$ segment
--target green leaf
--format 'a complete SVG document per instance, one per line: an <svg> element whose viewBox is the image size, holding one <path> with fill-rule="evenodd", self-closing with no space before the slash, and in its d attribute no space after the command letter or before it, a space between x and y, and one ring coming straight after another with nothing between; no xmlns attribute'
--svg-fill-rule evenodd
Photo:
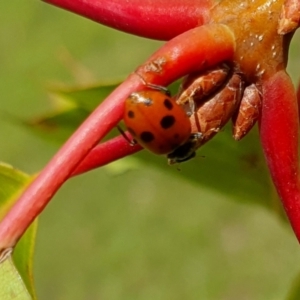
<svg viewBox="0 0 300 300"><path fill-rule="evenodd" d="M50 90L51 94L51 100L55 102L56 108L52 111L42 116L23 122L23 123L30 128L36 133L42 137L59 143L63 143L87 117L92 111L95 108L113 91L120 82L121 81L116 82L108 82L89 87L51 88Z"/></svg>
<svg viewBox="0 0 300 300"><path fill-rule="evenodd" d="M300 273L296 278L294 282L293 283L292 287L287 298L285 299L288 300L299 300L300 298Z"/></svg>
<svg viewBox="0 0 300 300"><path fill-rule="evenodd" d="M22 278L25 285L32 298L36 298L35 294L33 278L33 258L35 242L36 235L37 229L37 220L35 220L25 233L17 244L14 250L13 255L13 261Z"/></svg>
<svg viewBox="0 0 300 300"><path fill-rule="evenodd" d="M76 106L75 108L68 108L63 111L51 112L41 117L30 120L23 123L29 127L37 134L43 138L49 140L53 141L60 144L67 140L67 139L86 118L90 114L85 110Z"/></svg>
<svg viewBox="0 0 300 300"><path fill-rule="evenodd" d="M76 87L62 88L50 88L50 91L55 94L63 97L79 107L91 112L95 108L123 81L117 80L113 80L115 81L110 81L102 82L96 85L87 87L80 87L74 86Z"/></svg>
<svg viewBox="0 0 300 300"><path fill-rule="evenodd" d="M16 246L13 253L12 259L5 260L0 266L0 299L30 299L25 295L30 294L33 299L35 295L33 286L32 261L37 224L36 220L28 229ZM1 220L15 202L15 201L22 190L27 186L31 179L31 177L20 171L6 164L0 163L0 218ZM20 292L23 297L18 298Z"/></svg>
<svg viewBox="0 0 300 300"><path fill-rule="evenodd" d="M28 300L32 299L25 286L20 275L15 267L13 262L10 256L0 264L0 276L1 280L0 293L0 299L5 300Z"/></svg>

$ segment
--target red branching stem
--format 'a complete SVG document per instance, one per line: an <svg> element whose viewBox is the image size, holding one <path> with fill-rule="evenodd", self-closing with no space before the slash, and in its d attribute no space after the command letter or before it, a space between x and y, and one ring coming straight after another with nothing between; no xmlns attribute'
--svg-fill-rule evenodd
<svg viewBox="0 0 300 300"><path fill-rule="evenodd" d="M208 40L212 38L212 34L219 34L220 37L225 37L221 31L226 30L223 26L215 25L211 25L189 31L189 39L183 45L178 42L182 37L175 38L159 50L144 64L138 68L137 72L148 82L155 83L161 85L166 85L174 80L180 75L177 72L188 67L190 69L202 67L216 63L215 58L207 55L213 54L208 49L214 47L208 43ZM118 137L94 148L82 162L72 175L77 175L95 168L99 167L128 155L132 154L141 149L138 145L131 147L123 137ZM159 72L151 72L148 70L150 65L164 57L168 57L173 55L172 59L166 59L166 63L162 64L163 69ZM224 56L224 60L228 59L232 53L232 44L227 42L227 47L223 45L222 49L216 57L218 60L222 56ZM207 63L196 65L194 53L202 51L202 59ZM215 38L214 41L215 45L221 43L225 43L222 39ZM193 38L196 38L195 34L197 34L197 40L199 44L194 43ZM170 68L174 70L174 72L169 72ZM177 59L174 55L176 49ZM196 49L201 45L201 50ZM199 37L199 31L202 31L201 35ZM207 49L203 45L208 45Z"/></svg>
<svg viewBox="0 0 300 300"><path fill-rule="evenodd" d="M188 70L202 69L217 63L215 59L222 60L228 60L233 53L233 40L230 32L221 25L208 25L201 28L190 30L188 39L184 43L180 43L181 37L175 38L159 50L144 64L138 68L137 72L148 82L155 83L164 86L171 82L180 76L188 66ZM132 148L124 138L120 137L99 145L93 149L75 171L72 175L77 175L95 168L100 167L108 163L134 153L141 148L137 145ZM153 66L154 62L160 61L165 58L166 63L162 63L162 70L153 72L149 71L149 66ZM202 56L202 60L206 63L195 64L195 52ZM214 52L215 46L223 44L218 54ZM214 35L218 35L218 38L212 39ZM208 42L213 40L214 46ZM201 44L201 49L197 49ZM167 58L172 56L172 60ZM157 63L155 67L160 67ZM175 52L178 57L174 56ZM216 54L216 58L212 55ZM201 30L201 35L198 34Z"/></svg>
<svg viewBox="0 0 300 300"><path fill-rule="evenodd" d="M298 137L299 131L298 110L295 90L289 77L283 69L263 83L263 104L260 125L260 132L261 140L265 154L266 160L270 170L271 175L293 229L300 242L300 191L299 180Z"/></svg>
<svg viewBox="0 0 300 300"><path fill-rule="evenodd" d="M75 170L71 176L75 176L91 170L100 167L129 155L133 154L141 150L142 148L139 144L131 145L123 136L119 136L104 143L98 145L91 150L91 151Z"/></svg>
<svg viewBox="0 0 300 300"><path fill-rule="evenodd" d="M232 59L235 46L234 37L231 31L224 25L206 25L188 31L175 38L166 44L146 61L137 71L140 76L134 73L124 82L98 107L78 129L24 192L0 224L0 252L4 249L13 247L31 223L45 207L50 200L63 183L70 177L76 168L92 149L122 118L124 111L124 99L131 93L144 87L141 77L148 82L163 85L167 85L179 78L195 70L201 70L223 61Z"/></svg>
<svg viewBox="0 0 300 300"><path fill-rule="evenodd" d="M116 0L42 0L88 18L100 23L116 29L144 37L161 40L168 40L188 30L203 24L207 22L209 10L215 1L209 0L142 0L144 1L136 0L124 1Z"/></svg>
<svg viewBox="0 0 300 300"><path fill-rule="evenodd" d="M181 36L175 38L160 49L148 59L146 63L139 67L137 71L147 82L155 83L164 86L173 81L185 72L186 67L190 70L201 69L218 63L215 59L220 60L228 60L233 54L233 38L230 31L229 33L227 28L219 25L208 25L203 27L195 29L189 31L188 36L184 43L180 43ZM122 136L95 147L81 163L72 175L77 175L95 168L100 167L108 163L134 153L141 148L137 145L133 147L126 142ZM195 61L198 61L195 56L196 52L202 59L202 63L196 64ZM157 70L151 71L149 66L161 67L159 73ZM160 66L154 62L161 61L165 57L165 62ZM217 48L219 52L215 53L215 48L217 44L222 48ZM214 35L218 35L218 38L213 38ZM211 41L215 44L213 45L207 41Z"/></svg>

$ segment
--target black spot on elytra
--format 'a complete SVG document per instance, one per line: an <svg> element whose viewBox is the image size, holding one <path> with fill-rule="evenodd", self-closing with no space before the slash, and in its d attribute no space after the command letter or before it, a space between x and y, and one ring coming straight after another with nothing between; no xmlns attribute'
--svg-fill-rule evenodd
<svg viewBox="0 0 300 300"><path fill-rule="evenodd" d="M172 127L176 120L175 119L173 116L166 116L162 118L160 122L160 124L163 129L167 129L171 127Z"/></svg>
<svg viewBox="0 0 300 300"><path fill-rule="evenodd" d="M130 112L129 110L127 114L128 118L134 119L133 118L135 117L135 113L134 112L130 110Z"/></svg>
<svg viewBox="0 0 300 300"><path fill-rule="evenodd" d="M151 132L145 131L141 133L140 138L143 142L148 143L152 142L155 138L153 134Z"/></svg>
<svg viewBox="0 0 300 300"><path fill-rule="evenodd" d="M169 99L165 99L163 105L164 103L164 105L168 110L172 110L173 109L173 105L171 101Z"/></svg>

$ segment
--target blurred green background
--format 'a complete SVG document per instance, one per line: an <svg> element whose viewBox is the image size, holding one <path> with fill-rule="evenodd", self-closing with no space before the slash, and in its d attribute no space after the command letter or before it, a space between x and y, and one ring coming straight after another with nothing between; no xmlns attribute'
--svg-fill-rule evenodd
<svg viewBox="0 0 300 300"><path fill-rule="evenodd" d="M118 164L70 180L58 193L40 218L35 259L35 281L39 299L103 299L108 300L125 299L202 299L213 300L284 299L300 270L300 248L290 229L277 214L261 206L232 200L229 196L211 187L207 188L179 177L178 173L184 172L184 165L179 170L167 166L165 159L146 153L150 163L139 163L131 157ZM124 77L149 56L162 43L131 36L102 26L39 1L28 0L24 1L8 1L0 3L0 63L1 118L0 123L0 159L28 173L38 172L57 150L59 146L43 140L18 123L17 118L26 119L50 110L51 102L47 100L46 85L57 81L72 84L96 83L100 80ZM293 40L289 70L295 82L300 77L299 33ZM131 165L130 169L120 170L125 164ZM220 184L216 178L216 186Z"/></svg>

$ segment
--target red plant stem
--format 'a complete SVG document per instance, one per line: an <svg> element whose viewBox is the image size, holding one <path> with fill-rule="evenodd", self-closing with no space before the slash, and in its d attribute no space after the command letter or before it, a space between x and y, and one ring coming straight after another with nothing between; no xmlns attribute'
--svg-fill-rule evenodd
<svg viewBox="0 0 300 300"><path fill-rule="evenodd" d="M119 136L108 141L98 145L91 150L91 151L75 170L71 176L75 176L100 167L129 155L134 154L144 148L137 144L133 146L129 144L129 143L123 136Z"/></svg>
<svg viewBox="0 0 300 300"><path fill-rule="evenodd" d="M187 72L184 70L188 69L190 73L196 71L200 71L205 70L216 65L220 62L233 59L235 47L235 38L231 30L226 25L218 24L209 24L189 30L187 38L184 41L182 38L183 34L171 40L151 56L146 63L142 64L136 71L145 81L150 83L165 86L179 78L178 73L182 74ZM169 69L176 70L176 72L170 72ZM202 59L196 59L196 52L198 57Z"/></svg>
<svg viewBox="0 0 300 300"><path fill-rule="evenodd" d="M91 150L121 119L124 111L124 99L131 93L144 87L140 75L149 82L161 85L167 85L179 78L195 70L201 70L223 61L232 59L234 53L235 43L233 33L225 25L206 25L186 32L167 43L153 55L138 70L140 77L134 73L124 82L90 115L29 186L4 218L0 224L0 253L6 248L13 247L31 223L45 207L50 200L63 183L69 178L79 164Z"/></svg>
<svg viewBox="0 0 300 300"><path fill-rule="evenodd" d="M178 71L181 68L185 69L189 63L191 65L189 69L192 70L193 66L199 68L199 65L195 64L195 61L193 53L197 51L193 48L198 46L192 40L197 37L193 34L200 30L199 28L190 31L190 41L193 43L189 46L185 45L188 49L185 53L185 61L183 66L180 59L181 53L180 47L176 40L170 41L167 45L175 44L169 49L174 49L169 52L161 49L156 53L144 64L138 68L137 72L148 82L155 83L161 85L166 85L176 79L168 77L176 74L169 72L165 73L164 70L168 70L171 68ZM128 155L132 154L140 150L140 146L137 145L133 147L128 144L123 137L118 137L95 147L74 171L73 176L83 173L90 170L104 165ZM227 45L227 50L223 48L224 53L216 54L213 50L212 52L205 48L205 46L214 49L207 41L212 38L211 33L218 34L220 41L216 38L212 40L216 43L223 43L221 37L224 37L222 30L228 31L222 25L219 29L219 25L211 25L203 27L203 33L201 36L201 41L197 38L199 43L202 44L201 50L212 56L210 57L206 56L207 60L205 65L199 64L203 66L207 66L207 64L215 64L215 58L220 59L220 55L227 55L231 53L230 46ZM166 59L168 65L164 64L160 75L156 72L151 72L148 70L149 64L162 58L160 54L161 52L165 53L163 57L173 56L172 59ZM174 57L174 50L176 47L178 51L178 58Z"/></svg>
<svg viewBox="0 0 300 300"><path fill-rule="evenodd" d="M272 178L282 202L295 234L300 242L300 196L299 173L298 145L299 125L297 101L294 87L289 77L283 69L262 83L263 93L263 104L260 125L260 136L266 159Z"/></svg>
<svg viewBox="0 0 300 300"><path fill-rule="evenodd" d="M70 176L76 167L100 139L106 135L119 121L123 114L123 104L121 100L135 90L141 88L142 84L136 75L131 75L128 79L113 92L86 120L51 160L48 164L39 174L35 180L31 183L8 213L3 219L0 224L0 254L3 249L13 247L28 227L48 203L59 188Z"/></svg>
<svg viewBox="0 0 300 300"><path fill-rule="evenodd" d="M211 0L133 0L128 1L112 0L42 0L48 3L55 5L110 27L136 35L153 39L164 40L168 40L188 30L207 23L209 10L215 2Z"/></svg>

